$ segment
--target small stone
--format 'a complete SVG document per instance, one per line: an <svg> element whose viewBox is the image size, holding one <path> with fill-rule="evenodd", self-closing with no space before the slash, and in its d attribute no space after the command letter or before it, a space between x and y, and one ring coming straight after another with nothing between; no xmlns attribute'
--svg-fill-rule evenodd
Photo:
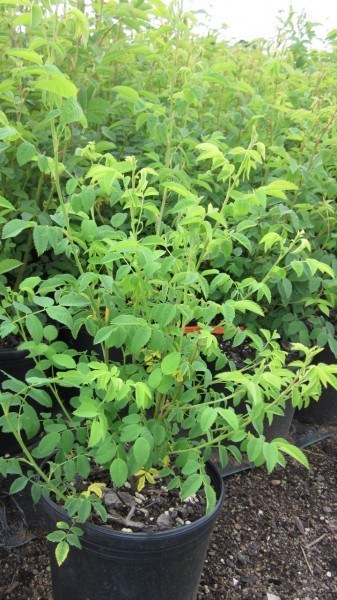
<svg viewBox="0 0 337 600"><path fill-rule="evenodd" d="M136 491L135 493L135 497L142 501L146 500L145 499L145 496L142 494Z"/></svg>
<svg viewBox="0 0 337 600"><path fill-rule="evenodd" d="M122 502L114 491L110 491L104 494L104 504L105 504L107 508L112 507L121 506Z"/></svg>
<svg viewBox="0 0 337 600"><path fill-rule="evenodd" d="M159 528L162 529L167 529L171 527L172 525L172 520L170 515L167 510L166 512L160 515L159 516L156 521Z"/></svg>
<svg viewBox="0 0 337 600"><path fill-rule="evenodd" d="M132 533L133 532L132 529L128 528L122 528L121 531L124 532L128 532Z"/></svg>
<svg viewBox="0 0 337 600"><path fill-rule="evenodd" d="M181 526L185 524L183 520L184 519L182 519L179 517L176 518L176 522L178 525L182 525Z"/></svg>
<svg viewBox="0 0 337 600"><path fill-rule="evenodd" d="M125 482L124 487L128 489L131 489L131 484L129 482Z"/></svg>
<svg viewBox="0 0 337 600"><path fill-rule="evenodd" d="M271 484L274 486L279 486L281 484L281 480L276 479L272 479L274 480L271 480Z"/></svg>
<svg viewBox="0 0 337 600"><path fill-rule="evenodd" d="M186 498L185 498L184 502L187 503L195 504L197 502L197 498L196 494L194 494L190 496Z"/></svg>
<svg viewBox="0 0 337 600"><path fill-rule="evenodd" d="M333 512L332 511L331 507L327 506L325 506L324 505L323 510L325 514L329 514Z"/></svg>
<svg viewBox="0 0 337 600"><path fill-rule="evenodd" d="M243 565L247 564L248 559L247 556L241 553L238 553L237 555L237 559L239 563Z"/></svg>
<svg viewBox="0 0 337 600"><path fill-rule="evenodd" d="M329 570L326 574L328 578L332 577L332 574Z"/></svg>
<svg viewBox="0 0 337 600"><path fill-rule="evenodd" d="M136 504L135 497L130 494L129 493L120 491L119 493L118 491L118 496L120 499L126 506L131 507L135 506Z"/></svg>
<svg viewBox="0 0 337 600"><path fill-rule="evenodd" d="M233 586L237 586L239 582L240 581L235 578L233 578Z"/></svg>

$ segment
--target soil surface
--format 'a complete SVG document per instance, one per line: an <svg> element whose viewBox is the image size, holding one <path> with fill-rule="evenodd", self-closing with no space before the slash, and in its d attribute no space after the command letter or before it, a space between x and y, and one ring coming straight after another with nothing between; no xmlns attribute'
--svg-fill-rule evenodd
<svg viewBox="0 0 337 600"><path fill-rule="evenodd" d="M285 470L277 469L269 476L264 469L254 469L235 474L225 479L226 489L225 504L212 536L199 588L198 600L337 600L337 435L306 448L311 467L310 472L291 460ZM18 512L7 507L8 527L13 528L6 542L23 545L0 549L0 600L52 600L47 544L37 529L18 526ZM0 516L3 521L3 509Z"/></svg>

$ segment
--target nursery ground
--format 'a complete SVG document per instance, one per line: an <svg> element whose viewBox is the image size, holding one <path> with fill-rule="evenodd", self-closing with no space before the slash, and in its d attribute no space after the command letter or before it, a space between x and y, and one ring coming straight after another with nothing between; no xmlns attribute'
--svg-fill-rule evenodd
<svg viewBox="0 0 337 600"><path fill-rule="evenodd" d="M270 476L262 469L246 471L226 478L226 498L224 507L213 534L199 589L198 600L237 600L241 599L290 600L337 600L337 435L309 447L306 451L312 467L310 472L291 461L286 470L276 469ZM43 538L34 532L25 531L27 542L18 547L0 551L0 600L52 600L46 543ZM37 536L28 541L33 534Z"/></svg>

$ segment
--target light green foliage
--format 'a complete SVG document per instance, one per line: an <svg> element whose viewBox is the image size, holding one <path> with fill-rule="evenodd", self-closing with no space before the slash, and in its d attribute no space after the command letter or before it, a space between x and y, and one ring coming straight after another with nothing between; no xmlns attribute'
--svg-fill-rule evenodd
<svg viewBox="0 0 337 600"><path fill-rule="evenodd" d="M290 402L299 407L318 397L322 386L337 386L336 367L310 364L320 345L328 344L337 356L334 326L328 319L336 303L337 282L336 235L336 165L333 150L336 144L336 46L332 36L330 52L311 50L312 26L291 13L280 30L279 45L260 41L230 45L213 35L204 37L194 31L195 16L182 14L179 3L129 1L86 6L70 1L53 14L41 4L0 2L3 34L0 38L1 64L0 159L1 192L0 337L16 333L35 365L23 382L11 378L3 385L1 427L14 432L23 447L22 432L31 437L41 430L42 436L31 455L26 447L26 459L42 478L31 490L38 501L43 486L58 497L74 524L63 523L48 538L57 544L57 562L63 563L71 545L79 547L79 527L94 510L105 521L106 513L96 493L79 494L74 483L76 474L87 479L92 461L104 467L117 488L141 472L168 475L184 499L203 487L209 513L217 502L204 466L213 447L217 448L223 466L231 456L240 461L244 452L256 466L284 466L286 454L307 466L305 455L284 440L265 441L264 428ZM235 347L246 341L257 354L239 370L219 349L213 323L224 328L223 336ZM288 369L278 335L296 342L300 358ZM11 460L0 460L1 474L17 473L14 489L22 489L28 480ZM90 338L85 352L73 348L73 341L84 333ZM37 459L51 456L48 475L41 474ZM63 400L63 392L73 393L69 406ZM40 416L36 404L44 409L59 408ZM197 322L198 332L187 332L186 327Z"/></svg>

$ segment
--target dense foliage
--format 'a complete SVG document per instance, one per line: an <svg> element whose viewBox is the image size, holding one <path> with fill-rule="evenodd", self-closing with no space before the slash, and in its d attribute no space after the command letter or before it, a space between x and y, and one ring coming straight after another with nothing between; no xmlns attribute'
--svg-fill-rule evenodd
<svg viewBox="0 0 337 600"><path fill-rule="evenodd" d="M104 515L95 495L76 497L74 473L87 477L92 461L109 468L112 481L119 486L142 469L160 468L185 497L204 485L210 508L215 500L203 465L214 447L225 465L230 453L240 460L243 451L254 464L284 465L284 452L306 463L304 455L283 440L267 441L263 435L264 424L282 411L287 400L298 407L319 396L322 383L337 386L334 366L310 365L318 346L328 345L337 356L337 343L331 314L336 304L337 281L336 232L336 32L331 33L326 51L312 49L313 25L290 13L274 43L263 40L230 45L213 32L204 37L197 31L193 14L183 14L179 4L150 0L51 3L44 0L0 1L2 65L0 75L0 162L1 188L0 335L18 334L37 365L24 382L8 379L2 395L3 428L15 432L29 462L80 523L87 519L92 505ZM240 370L219 349L213 323L222 324L234 347L247 340L257 355ZM18 460L1 461L3 473L20 472L13 490L25 486L33 473L22 474ZM296 341L301 358L285 369L286 354L277 340ZM22 440L22 430L31 438L43 430L44 434L32 455ZM79 333L85 332L96 355L74 346ZM35 461L55 452L48 476ZM187 334L185 326L198 322L199 333ZM34 482L33 495L38 500L42 486ZM64 531L55 540L66 544Z"/></svg>

